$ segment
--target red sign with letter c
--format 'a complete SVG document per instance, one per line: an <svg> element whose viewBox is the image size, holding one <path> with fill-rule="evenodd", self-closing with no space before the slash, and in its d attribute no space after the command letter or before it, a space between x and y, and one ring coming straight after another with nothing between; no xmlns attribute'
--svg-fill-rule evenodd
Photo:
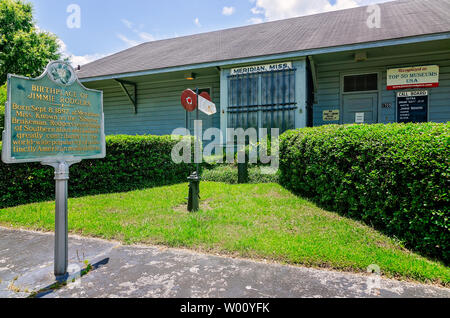
<svg viewBox="0 0 450 318"><path fill-rule="evenodd" d="M181 103L184 109L190 112L194 111L197 107L197 98L196 94L192 90L188 89L182 93L181 99Z"/></svg>

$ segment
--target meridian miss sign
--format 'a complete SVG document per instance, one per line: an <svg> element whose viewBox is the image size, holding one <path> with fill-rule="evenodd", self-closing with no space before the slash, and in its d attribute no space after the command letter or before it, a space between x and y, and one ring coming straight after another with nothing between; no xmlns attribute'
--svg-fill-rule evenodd
<svg viewBox="0 0 450 318"><path fill-rule="evenodd" d="M49 64L44 74L36 79L31 79L14 75L8 75L8 101L6 106L5 129L3 137L3 149L2 158L5 163L38 162L47 162L53 160L92 159L105 157L105 150L103 117L102 92L94 90L87 89L80 84L73 69L67 64L60 62L54 62Z"/></svg>
<svg viewBox="0 0 450 318"><path fill-rule="evenodd" d="M276 71L289 70L293 69L293 67L292 62L285 62L283 63L278 63L262 65L259 65L244 67L235 68L231 69L230 74L231 76L236 75L240 75L258 73Z"/></svg>

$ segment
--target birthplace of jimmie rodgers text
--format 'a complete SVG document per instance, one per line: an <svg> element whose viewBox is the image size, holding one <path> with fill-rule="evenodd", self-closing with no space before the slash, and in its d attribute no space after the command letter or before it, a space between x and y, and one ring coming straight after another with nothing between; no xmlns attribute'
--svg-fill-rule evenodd
<svg viewBox="0 0 450 318"><path fill-rule="evenodd" d="M42 159L71 157L83 159L93 158L101 158L104 153L104 132L103 121L102 92L87 89L78 82L72 68L65 64L60 63L55 65L49 65L44 75L36 79L32 79L11 75L8 79L8 101L6 109L6 136L3 137L6 161L17 162L23 162L42 161Z"/></svg>

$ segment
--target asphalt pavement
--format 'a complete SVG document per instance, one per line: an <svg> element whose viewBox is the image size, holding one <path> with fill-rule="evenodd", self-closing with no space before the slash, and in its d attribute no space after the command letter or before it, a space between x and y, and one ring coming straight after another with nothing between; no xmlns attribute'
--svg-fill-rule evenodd
<svg viewBox="0 0 450 318"><path fill-rule="evenodd" d="M450 289L429 285L424 285L381 278L376 275L346 273L238 259L198 253L185 250L147 246L128 246L115 242L71 236L69 240L69 268L71 277L67 284L57 284L53 275L53 234L14 230L0 227L0 297L4 297L81 298L93 297L98 298L238 298L310 298L349 297L353 298L372 297L396 298L403 297L440 297L450 298ZM90 264L90 270L85 274L86 263Z"/></svg>

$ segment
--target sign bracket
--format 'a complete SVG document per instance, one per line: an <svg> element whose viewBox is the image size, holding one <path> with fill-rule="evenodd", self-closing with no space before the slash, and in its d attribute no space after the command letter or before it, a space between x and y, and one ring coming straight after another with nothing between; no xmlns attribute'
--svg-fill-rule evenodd
<svg viewBox="0 0 450 318"><path fill-rule="evenodd" d="M132 104L134 106L135 114L139 113L138 112L137 95L137 83L132 82L118 79L115 79L116 82L119 83L119 84L124 92L127 96L129 100ZM134 90L134 94L132 95L129 91L125 85L133 86Z"/></svg>

